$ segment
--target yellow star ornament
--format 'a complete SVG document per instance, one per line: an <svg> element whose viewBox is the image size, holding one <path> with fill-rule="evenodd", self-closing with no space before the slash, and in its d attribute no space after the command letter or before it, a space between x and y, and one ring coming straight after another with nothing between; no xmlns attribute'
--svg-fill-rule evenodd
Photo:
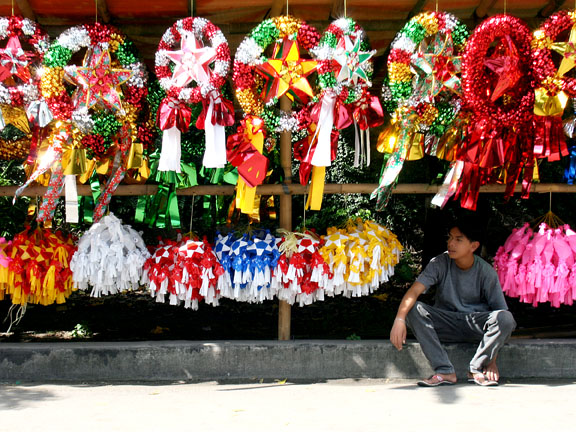
<svg viewBox="0 0 576 432"><path fill-rule="evenodd" d="M569 71L576 66L576 26L573 26L570 32L568 42L557 42L552 44L551 49L557 52L562 55L562 60L559 66L558 71L558 76L561 77Z"/></svg>
<svg viewBox="0 0 576 432"><path fill-rule="evenodd" d="M317 62L312 60L308 60L300 58L300 50L297 41L285 38L281 44L276 44L274 48L272 57L260 65L256 66L256 72L265 77L267 81L264 98L265 103L269 103L274 97L279 98L286 94L292 101L297 100L303 103L307 102L309 97L315 96L307 78L307 77L317 69Z"/></svg>

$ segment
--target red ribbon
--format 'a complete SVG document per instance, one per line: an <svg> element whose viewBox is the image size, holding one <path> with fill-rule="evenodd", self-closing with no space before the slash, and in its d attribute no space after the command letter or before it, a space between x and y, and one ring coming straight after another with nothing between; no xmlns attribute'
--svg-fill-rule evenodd
<svg viewBox="0 0 576 432"><path fill-rule="evenodd" d="M219 97L214 100L213 110L211 118L211 122L213 125L232 126L235 122L233 102L223 97ZM205 125L206 117L211 99L209 98L202 99L203 108L197 120L196 125L197 129L205 129Z"/></svg>
<svg viewBox="0 0 576 432"><path fill-rule="evenodd" d="M352 119L346 107L339 98L337 98L334 105L333 117L334 123L334 127L337 129L344 129L352 124ZM322 97L317 103L316 103L312 109L310 114L311 118L315 123L319 123L321 109L322 105Z"/></svg>
<svg viewBox="0 0 576 432"><path fill-rule="evenodd" d="M360 100L353 113L354 118L362 130L366 130L370 128L378 127L384 123L384 116L383 109L378 97L365 93Z"/></svg>
<svg viewBox="0 0 576 432"><path fill-rule="evenodd" d="M259 121L254 121L246 119L241 122L236 134L229 136L227 142L227 160L234 166L238 168L238 173L249 187L254 187L263 183L266 176L264 174L268 171L269 160L261 153L253 145L247 132L247 121L249 121L253 128L253 135L260 133L264 134L263 122Z"/></svg>
<svg viewBox="0 0 576 432"><path fill-rule="evenodd" d="M192 110L185 104L180 102L176 99L171 97L167 97L162 100L158 110L158 118L157 122L160 129L165 130L176 127L182 132L186 132L188 130L192 114Z"/></svg>

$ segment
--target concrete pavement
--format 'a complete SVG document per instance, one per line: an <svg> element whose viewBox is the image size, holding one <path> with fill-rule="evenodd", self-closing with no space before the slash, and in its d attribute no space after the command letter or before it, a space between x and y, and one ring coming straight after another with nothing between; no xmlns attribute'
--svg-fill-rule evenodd
<svg viewBox="0 0 576 432"><path fill-rule="evenodd" d="M419 431L465 432L510 431L532 432L576 430L576 387L573 380L510 381L496 388L483 388L465 383L450 387L432 388L419 388L411 381L363 380L338 380L312 384L296 384L287 382L223 385L213 382L195 384L129 385L0 385L0 432L53 431L63 432L118 431L122 432L173 431L268 431L344 431L348 432Z"/></svg>

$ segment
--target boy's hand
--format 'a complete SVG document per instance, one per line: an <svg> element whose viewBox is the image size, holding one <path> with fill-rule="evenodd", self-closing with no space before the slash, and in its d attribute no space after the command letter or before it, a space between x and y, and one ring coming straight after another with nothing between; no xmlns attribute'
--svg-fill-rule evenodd
<svg viewBox="0 0 576 432"><path fill-rule="evenodd" d="M406 342L406 336L407 332L406 325L404 321L400 319L395 319L393 326L390 333L390 337L391 343L395 346L398 351L402 350L403 346Z"/></svg>

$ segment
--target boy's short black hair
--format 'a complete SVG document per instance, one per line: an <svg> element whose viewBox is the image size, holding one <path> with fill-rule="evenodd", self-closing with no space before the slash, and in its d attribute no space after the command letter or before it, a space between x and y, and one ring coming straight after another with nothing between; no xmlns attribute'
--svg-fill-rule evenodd
<svg viewBox="0 0 576 432"><path fill-rule="evenodd" d="M482 243L483 237L483 233L480 222L472 218L462 218L457 220L451 225L450 229L454 228L458 228L461 233L468 238L471 242L476 241Z"/></svg>

